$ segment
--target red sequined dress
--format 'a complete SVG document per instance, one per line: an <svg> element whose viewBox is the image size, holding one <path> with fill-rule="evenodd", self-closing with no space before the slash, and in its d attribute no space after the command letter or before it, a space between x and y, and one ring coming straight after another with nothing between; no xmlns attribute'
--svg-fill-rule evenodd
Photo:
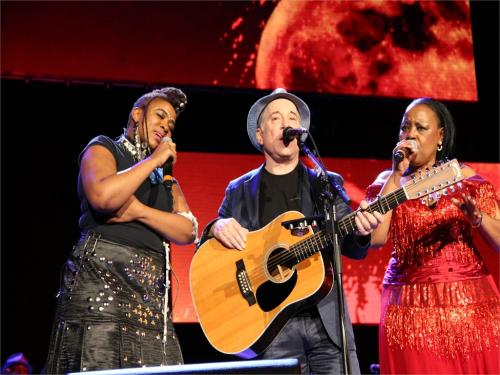
<svg viewBox="0 0 500 375"><path fill-rule="evenodd" d="M379 346L381 373L405 374L409 373L418 374L500 373L500 295L492 277L486 268L480 255L472 240L472 227L459 208L451 202L451 196L457 196L466 189L476 200L481 211L494 217L496 199L493 185L476 175L463 181L463 190L441 198L435 205L430 207L417 200L409 200L393 210L389 233L393 245L392 256L385 274L382 295ZM375 183L368 187L367 200L375 200L383 185Z"/></svg>

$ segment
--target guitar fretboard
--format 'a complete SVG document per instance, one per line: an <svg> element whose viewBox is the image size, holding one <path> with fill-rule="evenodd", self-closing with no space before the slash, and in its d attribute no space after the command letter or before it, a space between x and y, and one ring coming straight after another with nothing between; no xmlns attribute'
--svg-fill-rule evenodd
<svg viewBox="0 0 500 375"><path fill-rule="evenodd" d="M295 258L293 263L297 264L325 248L333 242L333 235L322 230L313 235L291 246L290 250L293 254ZM408 198L403 187L402 187L384 196L379 196L377 200L370 204L365 211L372 213L375 211L384 214L407 200ZM340 236L344 236L355 231L357 228L355 221L356 213L361 210L359 209L345 216L336 223L336 230Z"/></svg>
<svg viewBox="0 0 500 375"><path fill-rule="evenodd" d="M379 196L377 200L370 204L365 211L372 213L376 211L383 214L391 210L408 199L403 187L402 187L384 196ZM341 236L343 236L353 232L357 228L355 223L355 219L357 212L361 210L359 209L345 216L337 222L336 228Z"/></svg>

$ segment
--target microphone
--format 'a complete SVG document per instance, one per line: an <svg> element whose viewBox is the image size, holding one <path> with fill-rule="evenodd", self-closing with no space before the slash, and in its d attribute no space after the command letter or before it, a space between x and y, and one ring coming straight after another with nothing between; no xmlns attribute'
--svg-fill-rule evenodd
<svg viewBox="0 0 500 375"><path fill-rule="evenodd" d="M173 180L173 158L169 157L163 167L163 178L164 184L167 189L171 189L172 188Z"/></svg>
<svg viewBox="0 0 500 375"><path fill-rule="evenodd" d="M170 156L167 160L163 166L163 180L164 184L167 189L171 189L172 188L173 180L173 158ZM161 142L172 142L171 138L167 136L166 136L161 139Z"/></svg>
<svg viewBox="0 0 500 375"><path fill-rule="evenodd" d="M405 158L408 158L410 155L410 150L407 148L403 148L398 150L393 154L393 156L394 160L399 163L400 162ZM412 140L408 140L408 142L410 142L413 146L415 150L417 147L416 141Z"/></svg>
<svg viewBox="0 0 500 375"><path fill-rule="evenodd" d="M283 142L287 145L294 139L299 139L303 134L307 134L308 130L304 128L301 127L297 128L293 128L289 126L283 130Z"/></svg>

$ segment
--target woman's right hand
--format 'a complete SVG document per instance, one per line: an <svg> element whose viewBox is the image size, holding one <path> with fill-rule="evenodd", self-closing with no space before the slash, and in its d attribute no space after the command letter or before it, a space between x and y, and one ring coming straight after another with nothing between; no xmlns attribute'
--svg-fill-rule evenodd
<svg viewBox="0 0 500 375"><path fill-rule="evenodd" d="M417 146L416 141L412 140L406 140L406 139L397 143L395 148L393 149L392 156L393 154L392 161L392 172L400 178L410 166L410 160L412 156L417 150ZM401 154L401 152L404 156L400 161L394 156L398 153Z"/></svg>
<svg viewBox="0 0 500 375"><path fill-rule="evenodd" d="M176 145L171 138L166 136L162 138L162 140L154 150L151 155L150 158L156 161L156 164L158 168L162 167L166 162L170 158L172 158L172 164L175 164L177 156L176 149Z"/></svg>

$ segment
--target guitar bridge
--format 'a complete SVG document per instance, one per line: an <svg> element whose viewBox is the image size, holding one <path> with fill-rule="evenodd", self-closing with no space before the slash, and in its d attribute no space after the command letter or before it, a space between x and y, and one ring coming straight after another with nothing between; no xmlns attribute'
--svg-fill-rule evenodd
<svg viewBox="0 0 500 375"><path fill-rule="evenodd" d="M254 295L252 288L243 260L239 259L236 263L236 279L240 292L249 305L250 306L256 303L255 293Z"/></svg>

